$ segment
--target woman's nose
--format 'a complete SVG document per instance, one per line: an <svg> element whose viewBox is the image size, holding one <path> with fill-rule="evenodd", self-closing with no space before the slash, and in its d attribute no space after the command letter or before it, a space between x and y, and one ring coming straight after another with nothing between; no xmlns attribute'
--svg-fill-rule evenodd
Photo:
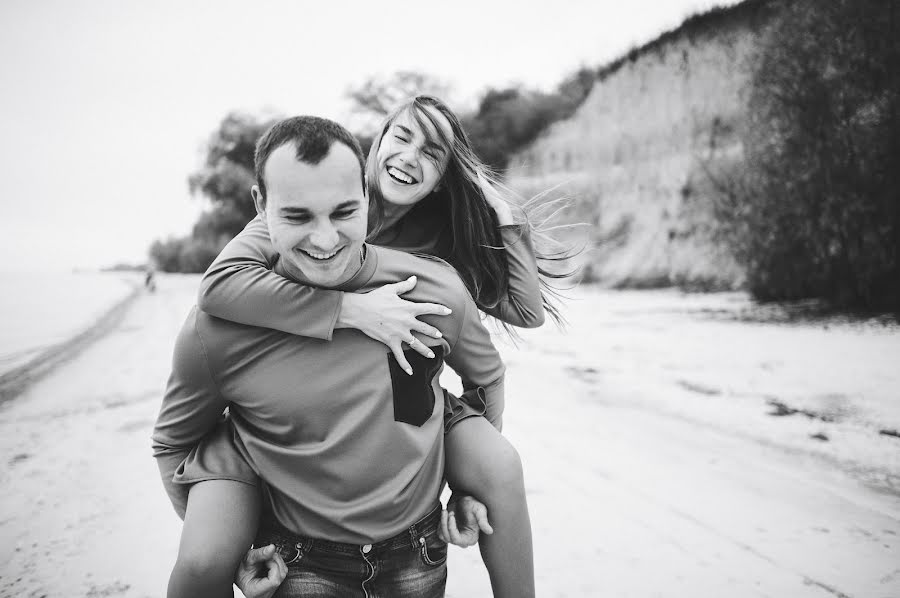
<svg viewBox="0 0 900 598"><path fill-rule="evenodd" d="M400 154L401 161L407 164L414 166L418 164L418 151L416 148L407 146Z"/></svg>

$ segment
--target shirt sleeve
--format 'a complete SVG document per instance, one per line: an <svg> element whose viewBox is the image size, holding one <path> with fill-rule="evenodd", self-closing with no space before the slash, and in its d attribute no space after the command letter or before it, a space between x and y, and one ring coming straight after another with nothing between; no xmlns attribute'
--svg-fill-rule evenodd
<svg viewBox="0 0 900 598"><path fill-rule="evenodd" d="M196 328L196 308L189 316L177 339L174 351L172 369L152 437L153 454L157 461L163 484L177 513L183 518L187 502L189 487L174 482L173 475L194 447L205 436L213 430L221 419L227 404L220 394L210 369L205 348Z"/></svg>
<svg viewBox="0 0 900 598"><path fill-rule="evenodd" d="M287 279L272 271L278 257L272 245L265 223L257 216L247 227L228 243L211 265L201 280L198 301L199 308L213 316L239 323L277 330L305 337L330 340L340 311L343 292L308 287Z"/></svg>
<svg viewBox="0 0 900 598"><path fill-rule="evenodd" d="M446 362L460 377L465 390L482 387L485 393L485 416L498 430L502 430L502 417L504 406L504 386L505 366L478 314L478 310L465 287L460 281L461 292L465 294L466 301L463 309L463 315L457 336L446 358Z"/></svg>
<svg viewBox="0 0 900 598"><path fill-rule="evenodd" d="M509 279L506 297L501 298L496 306L489 308L480 306L485 313L511 325L523 328L536 328L544 323L544 314L538 269L532 242L528 228L522 225L508 225L500 227L501 238L505 248L508 263Z"/></svg>

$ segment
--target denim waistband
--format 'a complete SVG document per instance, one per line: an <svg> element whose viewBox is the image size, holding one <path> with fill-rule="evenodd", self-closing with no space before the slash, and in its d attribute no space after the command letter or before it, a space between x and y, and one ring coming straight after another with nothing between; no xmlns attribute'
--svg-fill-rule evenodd
<svg viewBox="0 0 900 598"><path fill-rule="evenodd" d="M261 546L271 544L291 545L304 552L314 549L346 555L360 556L361 551L366 554L373 552L383 552L401 549L419 549L421 545L421 538L425 535L435 532L439 525L442 509L441 505L437 504L427 515L397 535L382 541L364 545L337 542L329 540L302 536L294 533L273 521L264 521L258 534L256 545Z"/></svg>

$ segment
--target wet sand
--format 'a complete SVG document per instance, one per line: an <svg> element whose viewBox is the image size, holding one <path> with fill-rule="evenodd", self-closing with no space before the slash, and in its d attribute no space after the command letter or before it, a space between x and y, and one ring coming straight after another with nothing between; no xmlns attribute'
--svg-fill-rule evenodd
<svg viewBox="0 0 900 598"><path fill-rule="evenodd" d="M880 432L898 427L900 332L861 325L767 325L735 320L741 296L685 298L675 293L614 293L586 291L569 305L570 332L562 335L551 326L524 333L520 346L500 345L508 366L506 432L523 457L534 531L539 596L897 597L900 591L900 440ZM163 596L181 525L163 492L149 448L149 435L168 373L174 338L195 297L196 277L160 277L158 294L139 297L113 330L0 408L0 513L0 596ZM486 575L475 548L451 550L448 597L490 596ZM774 400L797 412L778 416Z"/></svg>

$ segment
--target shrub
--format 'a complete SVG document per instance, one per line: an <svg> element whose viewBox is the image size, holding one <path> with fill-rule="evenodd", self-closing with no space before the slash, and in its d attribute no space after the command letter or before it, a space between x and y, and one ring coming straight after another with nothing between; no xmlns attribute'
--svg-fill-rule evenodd
<svg viewBox="0 0 900 598"><path fill-rule="evenodd" d="M900 11L895 0L803 0L787 4L768 34L751 80L748 123L743 140L745 159L731 170L716 211L731 240L736 258L746 267L749 290L759 300L791 300L818 296L838 307L871 310L900 310Z"/></svg>

